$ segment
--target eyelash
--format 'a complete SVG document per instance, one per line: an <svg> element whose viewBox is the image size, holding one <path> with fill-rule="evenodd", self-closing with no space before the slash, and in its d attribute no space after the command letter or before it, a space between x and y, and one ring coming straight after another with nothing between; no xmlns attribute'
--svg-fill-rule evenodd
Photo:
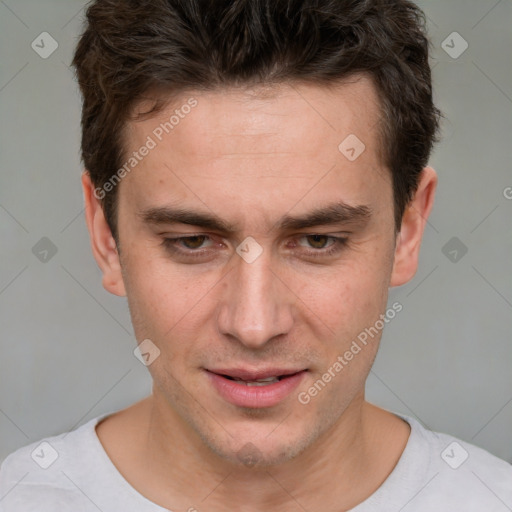
<svg viewBox="0 0 512 512"><path fill-rule="evenodd" d="M191 249L185 250L177 248L178 243L183 241L200 237L205 237L207 240L211 238L207 235L203 235L199 234L197 235L184 237L170 238L164 238L162 244L165 248L167 250L175 254L181 255L194 258L200 258L205 256L209 252L209 248L203 251ZM320 257L327 257L332 256L340 252L346 245L349 239L345 237L338 237L321 234L305 234L297 238L306 238L314 236L318 236L325 237L334 241L334 243L326 249L322 249L306 251L306 255L313 258Z"/></svg>

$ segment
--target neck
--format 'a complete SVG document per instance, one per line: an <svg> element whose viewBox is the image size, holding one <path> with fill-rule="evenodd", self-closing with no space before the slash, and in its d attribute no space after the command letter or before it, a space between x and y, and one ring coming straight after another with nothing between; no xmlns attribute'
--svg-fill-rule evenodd
<svg viewBox="0 0 512 512"><path fill-rule="evenodd" d="M152 489L144 494L158 503L164 503L172 509L178 508L216 511L226 510L226 504L248 512L266 510L297 510L298 506L310 511L319 509L318 500L321 496L323 510L348 510L363 501L379 487L395 466L405 446L409 433L409 426L397 417L364 401L364 393L360 393L352 402L335 424L302 453L286 463L258 468L252 468L230 462L213 453L191 428L154 394L148 399L145 453L146 467L151 473Z"/></svg>

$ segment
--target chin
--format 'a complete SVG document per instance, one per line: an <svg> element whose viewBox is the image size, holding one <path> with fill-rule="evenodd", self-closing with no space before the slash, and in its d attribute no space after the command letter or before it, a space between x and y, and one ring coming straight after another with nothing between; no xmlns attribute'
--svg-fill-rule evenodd
<svg viewBox="0 0 512 512"><path fill-rule="evenodd" d="M250 428L242 428L231 437L224 431L220 437L214 437L209 433L199 432L200 436L204 444L214 453L221 458L232 464L249 468L262 469L273 467L287 463L298 456L314 443L321 433L319 427L314 431L291 432L285 428L277 428L273 431L267 428L259 432L254 427Z"/></svg>

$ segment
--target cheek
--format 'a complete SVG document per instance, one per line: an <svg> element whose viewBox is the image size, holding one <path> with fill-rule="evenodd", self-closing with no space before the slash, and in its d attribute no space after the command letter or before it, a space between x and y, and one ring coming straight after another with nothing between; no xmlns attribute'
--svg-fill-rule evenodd
<svg viewBox="0 0 512 512"><path fill-rule="evenodd" d="M322 409L321 415L327 416L344 409L357 392L362 388L375 358L382 332L380 317L386 308L389 273L389 266L383 266L382 261L372 266L366 260L359 265L354 265L334 273L320 288L311 284L303 291L309 294L308 308L316 314L307 313L317 339L321 342L323 357L313 376L315 382L328 381L326 394L322 393L322 399L316 402L316 407ZM323 389L320 382L317 390L310 388L306 392L316 393L319 389Z"/></svg>
<svg viewBox="0 0 512 512"><path fill-rule="evenodd" d="M203 333L216 304L215 297L223 282L222 277L216 273L204 273L200 276L194 275L179 265L172 265L165 258L155 254L154 250L138 250L132 246L130 254L123 262L128 301L136 338L139 342L148 337L158 346L164 359L170 364L179 357L183 358L197 348L198 333Z"/></svg>
<svg viewBox="0 0 512 512"><path fill-rule="evenodd" d="M346 341L356 336L363 330L373 324L385 308L387 299L390 269L391 265L373 256L357 259L346 265L334 267L320 277L309 280L304 280L300 289L300 295L310 312L308 316L319 325L319 330L323 327L324 337L326 331L329 337ZM336 345L342 342L336 340Z"/></svg>
<svg viewBox="0 0 512 512"><path fill-rule="evenodd" d="M176 291L181 286L172 276L167 274L156 259L149 257L150 251L146 252L132 245L126 252L122 262L124 279L131 314L137 340L145 338L159 338L158 334L170 330L179 318L179 313L176 309L178 299Z"/></svg>
<svg viewBox="0 0 512 512"><path fill-rule="evenodd" d="M232 276L224 270L205 271L203 266L184 266L171 263L159 249L138 244L128 246L122 261L125 283L136 336L139 341L146 338L154 339L157 344L165 345L166 351L187 351L182 343L175 347L170 341L178 337L184 340L193 339L209 325L213 330L212 316ZM393 252L381 240L366 241L362 249L338 264L334 264L329 267L311 267L305 273L304 268L296 269L285 266L276 270L293 291L298 300L291 307L298 311L297 320L308 325L317 339L350 340L375 321L385 308L391 263L389 254ZM335 341L338 349L341 342Z"/></svg>

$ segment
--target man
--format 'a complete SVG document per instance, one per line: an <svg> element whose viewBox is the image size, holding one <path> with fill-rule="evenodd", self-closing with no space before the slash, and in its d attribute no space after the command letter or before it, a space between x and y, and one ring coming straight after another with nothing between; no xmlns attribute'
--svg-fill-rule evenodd
<svg viewBox="0 0 512 512"><path fill-rule="evenodd" d="M398 302L387 308L388 287L404 285L415 274L424 226L432 207L437 177L427 164L438 127L439 111L433 106L426 34L421 11L407 1L244 0L209 2L197 0L97 0L88 7L86 28L73 58L84 100L82 123L83 188L92 249L108 291L127 298L142 361L147 365L154 382L152 395L124 410L94 418L76 430L18 450L4 461L0 479L1 511L226 511L499 511L512 509L512 467L485 451L444 434L431 433L413 419L388 412L365 401L364 385L375 357L383 326L402 310ZM38 455L52 462L41 467L34 462Z"/></svg>

